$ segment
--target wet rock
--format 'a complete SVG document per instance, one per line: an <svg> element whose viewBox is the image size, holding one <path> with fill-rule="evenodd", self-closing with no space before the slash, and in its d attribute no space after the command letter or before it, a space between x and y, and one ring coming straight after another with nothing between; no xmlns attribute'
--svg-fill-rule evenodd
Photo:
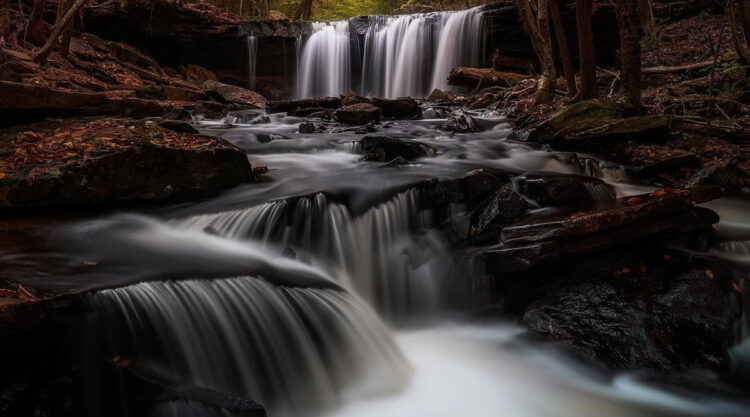
<svg viewBox="0 0 750 417"><path fill-rule="evenodd" d="M163 128L176 132L180 133L199 134L200 132L188 122L184 121L176 120L166 120L158 122L158 125Z"/></svg>
<svg viewBox="0 0 750 417"><path fill-rule="evenodd" d="M219 103L214 101L199 101L195 103L195 112L200 115L202 115L207 119L219 119L225 116L228 111L228 107L224 104Z"/></svg>
<svg viewBox="0 0 750 417"><path fill-rule="evenodd" d="M497 191L472 211L470 229L469 233L471 241L475 243L497 243L500 237L500 233L503 227L514 222L526 213L528 206L527 200L506 186Z"/></svg>
<svg viewBox="0 0 750 417"><path fill-rule="evenodd" d="M640 179L655 178L668 173L675 174L680 170L686 168L694 168L700 165L700 159L695 155L687 152L686 154L674 156L640 167L633 168L632 172L635 177Z"/></svg>
<svg viewBox="0 0 750 417"><path fill-rule="evenodd" d="M348 124L359 125L363 125L371 122L378 123L380 122L381 112L380 108L376 107L371 104L365 103L361 103L343 107L336 111L336 116L339 122Z"/></svg>
<svg viewBox="0 0 750 417"><path fill-rule="evenodd" d="M311 122L301 122L299 125L298 129L299 133L304 134L311 134L316 132L316 126Z"/></svg>
<svg viewBox="0 0 750 417"><path fill-rule="evenodd" d="M207 81L216 81L217 79L216 74L209 70L199 65L191 64L186 65L188 66L181 66L180 69L181 75L184 80L191 83L195 85L201 85Z"/></svg>
<svg viewBox="0 0 750 417"><path fill-rule="evenodd" d="M326 117L328 114L328 109L320 107L311 107L309 108L299 108L291 113L293 116L300 117Z"/></svg>
<svg viewBox="0 0 750 417"><path fill-rule="evenodd" d="M413 140L397 138L388 136L366 136L359 141L361 150L367 155L363 159L369 161L388 162L400 157L406 160L410 160L418 158L424 157L431 153L432 149Z"/></svg>
<svg viewBox="0 0 750 417"><path fill-rule="evenodd" d="M244 151L220 139L185 133L179 134L164 129L154 124L124 119L75 119L71 120L53 120L6 130L0 132L1 163L5 177L0 179L0 208L7 210L74 208L98 209L129 204L199 199L217 194L252 178L252 170ZM75 137L68 136L69 146L62 143L62 149L50 148L48 154L20 163L17 158L18 149L29 140L39 140L74 127ZM35 133L32 137L23 136L26 131Z"/></svg>
<svg viewBox="0 0 750 417"><path fill-rule="evenodd" d="M721 161L699 170L688 181L687 186L706 185L712 185L727 189L738 189L743 180L743 176L739 171L735 160Z"/></svg>
<svg viewBox="0 0 750 417"><path fill-rule="evenodd" d="M547 290L548 296L532 304L523 315L523 321L536 332L566 347L586 360L593 360L617 368L683 369L698 366L716 369L728 363L727 349L734 343L733 328L740 316L739 299L726 272L719 266L693 267L686 272L660 267L646 260L648 255L642 253L637 259L627 255L609 255L584 259L568 273L558 276L560 284ZM711 271L712 278L708 279L706 271Z"/></svg>
<svg viewBox="0 0 750 417"><path fill-rule="evenodd" d="M314 108L335 109L341 106L341 98L335 97L325 97L323 98L319 98L295 100L274 101L268 102L266 108L269 113L285 112L291 114L300 109Z"/></svg>
<svg viewBox="0 0 750 417"><path fill-rule="evenodd" d="M259 143L269 143L275 140L286 140L291 139L288 137L283 135L277 134L258 134L257 133L256 138Z"/></svg>
<svg viewBox="0 0 750 417"><path fill-rule="evenodd" d="M381 109L382 116L390 118L404 119L408 119L416 117L421 114L419 105L416 100L408 97L401 97L403 98L393 99L373 98L371 101L373 105Z"/></svg>
<svg viewBox="0 0 750 417"><path fill-rule="evenodd" d="M589 203L601 199L615 199L615 194L613 187L596 178L575 176L554 176L526 175L519 186L526 197L543 206L553 206L578 205Z"/></svg>
<svg viewBox="0 0 750 417"><path fill-rule="evenodd" d="M349 91L342 97L341 104L342 106L346 106L354 104L367 103L372 104L373 100L369 98L358 95L351 91Z"/></svg>
<svg viewBox="0 0 750 417"><path fill-rule="evenodd" d="M225 123L230 125L235 124L265 124L270 123L270 118L264 111L260 110L245 110L241 111L235 111L228 113L226 119Z"/></svg>
<svg viewBox="0 0 750 417"><path fill-rule="evenodd" d="M421 209L429 209L439 207L448 207L463 204L471 208L485 200L499 189L508 184L509 178L504 173L495 173L482 169L470 172L458 178L447 180L434 179L418 184L416 188L420 190L422 196L419 203ZM449 216L456 214L450 210Z"/></svg>
<svg viewBox="0 0 750 417"><path fill-rule="evenodd" d="M189 121L193 120L192 114L189 110L182 107L178 107L180 108L175 108L171 110L161 118L165 120L182 121Z"/></svg>
<svg viewBox="0 0 750 417"><path fill-rule="evenodd" d="M476 122L473 117L468 114L461 111L457 111L448 118L448 122L440 126L440 129L457 133L465 133L476 132L480 130L479 126Z"/></svg>
<svg viewBox="0 0 750 417"><path fill-rule="evenodd" d="M622 116L624 109L624 105L620 103L604 102L597 100L584 100L563 108L551 114L545 122L530 132L528 140L533 142L548 143L558 134L570 131L581 131L590 129L601 124L603 120L609 120Z"/></svg>
<svg viewBox="0 0 750 417"><path fill-rule="evenodd" d="M211 97L221 102L237 104L257 108L262 108L266 106L267 101L263 96L256 92L232 85L226 84L217 81L209 80L202 84L203 90Z"/></svg>

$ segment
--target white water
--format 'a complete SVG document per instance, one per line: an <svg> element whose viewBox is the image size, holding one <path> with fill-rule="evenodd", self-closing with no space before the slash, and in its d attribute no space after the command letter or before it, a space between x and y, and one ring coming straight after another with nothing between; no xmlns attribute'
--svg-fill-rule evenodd
<svg viewBox="0 0 750 417"><path fill-rule="evenodd" d="M433 88L448 89L446 79L451 69L458 66L478 65L481 59L482 15L478 8L464 11L394 16L370 16L369 26L363 38L362 57L352 56L348 39L356 38L346 22L322 23L313 23L314 32L303 46L298 74L297 96L301 98L326 95L333 96L343 94L355 87L351 82L350 65L351 59L361 59L362 69L359 90L362 95L391 98L404 97L425 97Z"/></svg>
<svg viewBox="0 0 750 417"><path fill-rule="evenodd" d="M299 63L297 85L297 96L301 98L310 97L337 96L344 93L350 89L350 46L349 23L344 21L336 22L313 22L313 34L305 42L300 56Z"/></svg>

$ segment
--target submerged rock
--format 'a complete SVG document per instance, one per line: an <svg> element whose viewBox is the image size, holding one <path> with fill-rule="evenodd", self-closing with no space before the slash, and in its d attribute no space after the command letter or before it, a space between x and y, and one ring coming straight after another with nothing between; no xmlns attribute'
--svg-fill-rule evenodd
<svg viewBox="0 0 750 417"><path fill-rule="evenodd" d="M311 134L316 132L316 126L311 122L301 122L298 127L299 133L304 134Z"/></svg>
<svg viewBox="0 0 750 417"><path fill-rule="evenodd" d="M370 161L387 162L392 161L398 158L403 158L405 161L427 156L433 150L422 144L412 140L407 139L403 139L387 136L372 136L366 136L360 140L360 145L361 149L366 155L364 160Z"/></svg>
<svg viewBox="0 0 750 417"><path fill-rule="evenodd" d="M336 112L336 116L339 122L348 124L359 125L363 125L371 122L378 123L380 122L381 112L380 108L374 106L368 103L360 103L342 107Z"/></svg>
<svg viewBox="0 0 750 417"><path fill-rule="evenodd" d="M457 111L452 115L448 117L448 122L440 126L441 130L451 131L455 133L463 133L476 132L481 130L479 126L471 115L468 114L461 111Z"/></svg>

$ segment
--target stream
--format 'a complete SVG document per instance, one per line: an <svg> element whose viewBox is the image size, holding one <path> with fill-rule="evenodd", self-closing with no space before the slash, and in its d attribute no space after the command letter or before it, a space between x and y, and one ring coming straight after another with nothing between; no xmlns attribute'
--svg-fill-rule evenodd
<svg viewBox="0 0 750 417"><path fill-rule="evenodd" d="M66 290L98 289L89 297L98 318L95 331L107 337L106 355L128 359L134 370L259 401L272 416L498 416L747 416L748 407L717 396L684 395L647 382L638 372L616 373L586 366L559 351L533 341L517 324L477 317L472 292L482 288L437 231L433 212L421 209L414 185L433 178L456 178L480 168L523 174L534 173L597 175L613 186L620 197L649 190L629 183L622 167L584 155L552 152L507 139L511 130L501 115L485 111L472 113L481 132L455 135L437 128L452 110L425 108L422 120L387 121L376 133L412 139L432 148L430 156L395 166L362 160L357 143L365 134L335 123L253 111L231 114L225 120L199 122L200 132L221 137L248 151L252 165L269 167L269 181L244 185L206 202L179 205L142 214L123 213L53 226L48 237L62 246L50 256L66 276L50 284ZM729 241L710 254L748 265L748 204L724 199L713 204L724 220L719 226ZM153 410L157 416L232 415L173 400ZM299 134L299 123L306 120L323 126L321 133ZM747 361L747 342L732 351L737 365ZM613 198L606 191L591 189L598 199ZM93 259L98 266L82 270L80 265Z"/></svg>

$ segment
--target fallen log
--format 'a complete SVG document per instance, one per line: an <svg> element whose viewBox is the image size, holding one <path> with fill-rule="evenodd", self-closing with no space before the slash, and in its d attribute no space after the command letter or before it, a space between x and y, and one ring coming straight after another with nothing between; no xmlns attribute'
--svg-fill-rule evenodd
<svg viewBox="0 0 750 417"><path fill-rule="evenodd" d="M497 71L491 68L481 68L460 67L452 69L448 77L448 85L465 87L471 90L485 88L494 86L507 87L513 86L524 80L531 78L532 76L508 72L503 72Z"/></svg>
<svg viewBox="0 0 750 417"><path fill-rule="evenodd" d="M658 66L642 68L642 72L645 74L663 74L686 71L696 70L712 66L714 65L714 60L709 60L696 63L673 66ZM729 62L738 59L737 56L734 55L729 57L721 58L717 63Z"/></svg>

